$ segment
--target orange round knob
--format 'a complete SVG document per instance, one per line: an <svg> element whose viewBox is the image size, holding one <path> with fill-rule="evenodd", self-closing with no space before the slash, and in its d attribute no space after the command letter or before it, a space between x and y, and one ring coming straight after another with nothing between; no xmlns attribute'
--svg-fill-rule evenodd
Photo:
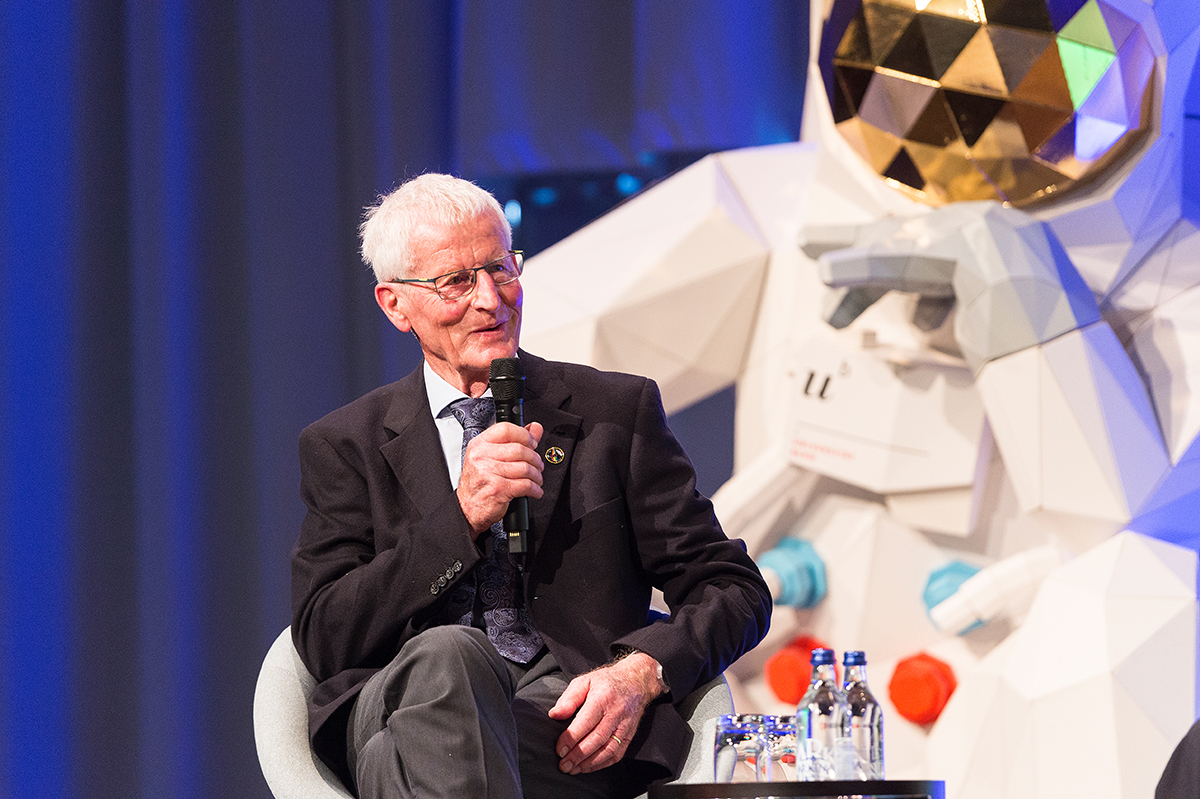
<svg viewBox="0 0 1200 799"><path fill-rule="evenodd" d="M799 702L808 686L811 678L811 651L816 648L828 648L824 642L809 636L799 636L769 657L764 666L764 675L768 685L779 700L789 704L795 704Z"/></svg>
<svg viewBox="0 0 1200 799"><path fill-rule="evenodd" d="M898 713L906 719L918 724L927 725L937 720L957 685L953 670L948 664L925 653L919 654L899 661L889 684L889 696Z"/></svg>

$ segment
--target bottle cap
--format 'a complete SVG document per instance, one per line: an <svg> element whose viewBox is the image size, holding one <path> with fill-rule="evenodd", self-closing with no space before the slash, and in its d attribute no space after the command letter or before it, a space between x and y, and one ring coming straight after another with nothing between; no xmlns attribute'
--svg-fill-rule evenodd
<svg viewBox="0 0 1200 799"><path fill-rule="evenodd" d="M843 664L847 667L854 666L863 666L867 663L864 652L860 650L854 651L845 651L844 658Z"/></svg>
<svg viewBox="0 0 1200 799"><path fill-rule="evenodd" d="M836 660L832 649L824 648L814 648L811 654L811 665L816 666L821 665L834 664Z"/></svg>

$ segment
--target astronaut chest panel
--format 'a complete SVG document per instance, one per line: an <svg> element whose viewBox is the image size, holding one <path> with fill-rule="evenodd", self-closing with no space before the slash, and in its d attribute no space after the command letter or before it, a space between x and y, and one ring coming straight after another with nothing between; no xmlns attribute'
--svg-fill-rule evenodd
<svg viewBox="0 0 1200 799"><path fill-rule="evenodd" d="M928 363L899 364L872 350L855 350L833 336L818 336L800 347L795 357L793 373L790 458L798 466L879 493L927 490L970 485L973 481L985 419L982 402L967 368Z"/></svg>

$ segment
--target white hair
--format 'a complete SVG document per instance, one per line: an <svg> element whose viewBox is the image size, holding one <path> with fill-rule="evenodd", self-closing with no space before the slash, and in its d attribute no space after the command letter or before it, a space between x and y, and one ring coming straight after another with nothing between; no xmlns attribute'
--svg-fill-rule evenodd
<svg viewBox="0 0 1200 799"><path fill-rule="evenodd" d="M493 215L500 224L503 232L505 249L511 249L511 227L500 205L490 193L469 181L449 175L430 173L409 180L386 196L381 196L377 204L367 208L360 229L363 260L371 267L378 282L412 275L417 267L412 250L412 236L422 227L452 227L468 223L483 215Z"/></svg>

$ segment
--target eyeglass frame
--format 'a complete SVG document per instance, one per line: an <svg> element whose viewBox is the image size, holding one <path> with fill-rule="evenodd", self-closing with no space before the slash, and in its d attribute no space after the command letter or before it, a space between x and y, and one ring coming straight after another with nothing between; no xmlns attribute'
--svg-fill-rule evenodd
<svg viewBox="0 0 1200 799"><path fill-rule="evenodd" d="M505 254L482 265L470 268L450 271L432 278L389 279L384 282L395 284L414 284L434 291L443 301L454 302L470 296L478 286L478 272L489 268L511 257L515 260L516 275L512 280L508 280L502 283L493 283L497 287L509 285L519 280L523 273L523 250L508 250ZM451 276L466 273L471 273L471 287L460 296L446 298L436 284L437 282Z"/></svg>

